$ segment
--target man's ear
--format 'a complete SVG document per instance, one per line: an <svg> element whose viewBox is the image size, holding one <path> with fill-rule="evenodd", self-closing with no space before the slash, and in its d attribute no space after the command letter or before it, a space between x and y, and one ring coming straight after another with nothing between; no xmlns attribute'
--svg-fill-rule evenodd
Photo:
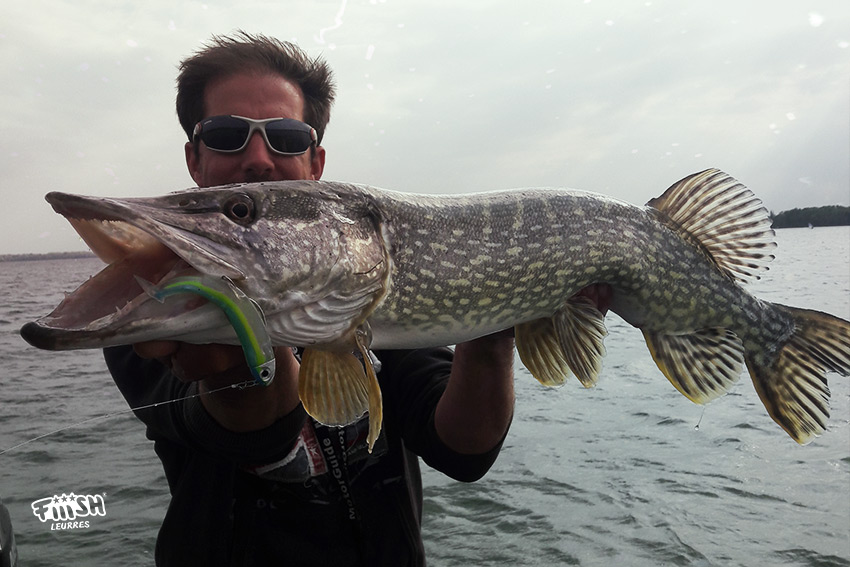
<svg viewBox="0 0 850 567"><path fill-rule="evenodd" d="M322 175L325 163L326 152L322 146L317 146L311 153L311 178L314 180L319 180Z"/></svg>
<svg viewBox="0 0 850 567"><path fill-rule="evenodd" d="M191 177L195 181L196 185L200 186L200 181L201 177L200 172L200 160L199 153L192 142L187 142L184 146L184 150L187 167Z"/></svg>

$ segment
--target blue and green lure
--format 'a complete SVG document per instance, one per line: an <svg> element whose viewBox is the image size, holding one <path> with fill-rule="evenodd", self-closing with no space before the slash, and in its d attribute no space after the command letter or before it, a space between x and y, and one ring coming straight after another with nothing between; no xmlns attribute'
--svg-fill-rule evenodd
<svg viewBox="0 0 850 567"><path fill-rule="evenodd" d="M275 374L275 359L270 337L267 332L262 311L258 305L227 278L216 278L207 275L178 277L156 286L138 277L136 279L146 293L155 300L163 303L168 296L189 293L199 295L222 310L236 333L245 355L246 360L256 383L266 386L270 384Z"/></svg>

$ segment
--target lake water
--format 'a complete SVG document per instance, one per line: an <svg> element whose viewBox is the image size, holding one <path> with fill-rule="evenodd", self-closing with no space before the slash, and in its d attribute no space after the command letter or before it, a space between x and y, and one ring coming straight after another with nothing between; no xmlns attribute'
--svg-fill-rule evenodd
<svg viewBox="0 0 850 567"><path fill-rule="evenodd" d="M483 480L461 485L425 468L425 539L430 565L733 566L850 566L850 380L831 374L832 414L827 433L801 448L769 419L746 374L730 393L703 409L682 397L657 370L638 332L614 316L608 316L607 355L598 387L586 391L575 381L553 391L541 387L518 365L515 420L499 460ZM0 454L0 495L12 515L22 565L151 565L157 530L168 503L167 485L151 445L110 379L99 352L43 352L27 346L17 334L21 324L50 312L63 294L100 268L97 259L0 263L0 388L0 452L46 433L86 420L103 416ZM777 258L763 279L749 289L766 300L826 311L850 320L850 227L779 230ZM103 499L105 514L77 518L85 525L60 530L36 517L31 504L39 499L72 494Z"/></svg>

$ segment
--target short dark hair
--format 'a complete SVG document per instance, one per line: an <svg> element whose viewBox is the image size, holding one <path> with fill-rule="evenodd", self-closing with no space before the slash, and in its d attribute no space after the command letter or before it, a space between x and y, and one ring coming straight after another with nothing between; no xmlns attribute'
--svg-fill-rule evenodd
<svg viewBox="0 0 850 567"><path fill-rule="evenodd" d="M315 128L320 145L330 116L330 110L335 97L335 86L332 72L328 64L319 56L312 60L298 45L259 34L250 34L239 30L234 36L213 36L210 42L197 52L181 62L177 79L177 91L176 106L179 121L191 142L194 126L205 117L204 94L209 83L217 79L244 72L270 72L279 75L299 85L304 97L304 121Z"/></svg>

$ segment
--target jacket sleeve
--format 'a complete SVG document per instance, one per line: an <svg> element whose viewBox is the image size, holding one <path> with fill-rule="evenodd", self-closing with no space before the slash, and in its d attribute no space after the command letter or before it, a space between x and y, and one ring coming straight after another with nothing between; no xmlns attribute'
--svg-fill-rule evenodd
<svg viewBox="0 0 850 567"><path fill-rule="evenodd" d="M505 437L494 447L485 453L472 455L457 453L443 443L436 431L434 420L437 403L445 390L451 370L453 351L446 347L407 351L381 351L376 353L383 366L379 375L384 401L385 418L397 427L407 447L422 458L428 465L456 480L467 482L472 482L482 478L495 461L501 449Z"/></svg>
<svg viewBox="0 0 850 567"><path fill-rule="evenodd" d="M139 357L129 345L104 349L104 356L109 370L119 389L136 415L147 425L149 438L155 441L163 439L231 461L253 464L272 462L283 458L294 445L306 419L306 414L301 405L268 427L254 432L233 432L222 427L206 410L201 402L197 383L184 383L177 379L158 361Z"/></svg>

